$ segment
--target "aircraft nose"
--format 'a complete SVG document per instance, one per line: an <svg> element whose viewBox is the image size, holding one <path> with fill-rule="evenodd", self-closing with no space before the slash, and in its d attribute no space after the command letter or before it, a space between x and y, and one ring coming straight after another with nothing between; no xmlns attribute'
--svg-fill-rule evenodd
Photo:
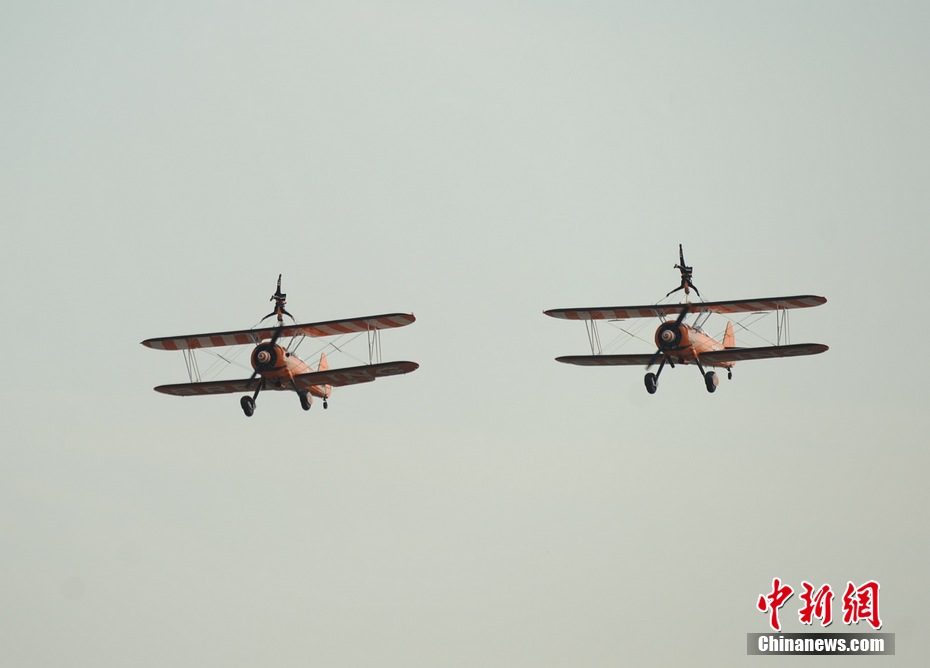
<svg viewBox="0 0 930 668"><path fill-rule="evenodd" d="M271 355L269 351L265 350L262 350L257 353L256 358L259 363L266 364L271 361Z"/></svg>

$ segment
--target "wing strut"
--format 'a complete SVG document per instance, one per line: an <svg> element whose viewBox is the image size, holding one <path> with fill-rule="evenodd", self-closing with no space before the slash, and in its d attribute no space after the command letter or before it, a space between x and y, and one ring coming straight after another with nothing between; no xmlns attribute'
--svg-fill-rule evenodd
<svg viewBox="0 0 930 668"><path fill-rule="evenodd" d="M202 380L194 349L183 349L182 351L189 377L191 382L199 382Z"/></svg>
<svg viewBox="0 0 930 668"><path fill-rule="evenodd" d="M369 364L381 363L382 359L380 328L373 327L369 323L367 326L367 332L369 355Z"/></svg>
<svg viewBox="0 0 930 668"><path fill-rule="evenodd" d="M775 309L776 321L776 345L790 344L790 334L788 318L788 310L780 306ZM784 336L784 341L782 340Z"/></svg>
<svg viewBox="0 0 930 668"><path fill-rule="evenodd" d="M596 320L590 319L592 320L585 320L585 324L592 354L597 355L602 354L602 346L596 324Z"/></svg>

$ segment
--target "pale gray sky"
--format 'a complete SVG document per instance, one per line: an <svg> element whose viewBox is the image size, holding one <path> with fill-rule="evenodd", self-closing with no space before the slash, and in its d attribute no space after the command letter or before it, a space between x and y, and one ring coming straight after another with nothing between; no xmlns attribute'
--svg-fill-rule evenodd
<svg viewBox="0 0 930 668"><path fill-rule="evenodd" d="M924 304L928 235L930 8L920 2L636 3L595 2L8 3L0 27L0 269L5 353L0 482L0 664L15 666L386 666L746 665L745 634L768 629L754 602L776 575L791 584L879 580L884 631L897 633L897 664L922 666L929 556L926 414L928 361L919 348L930 323ZM383 336L385 359L415 359L422 367L410 376L335 391L329 410L304 413L289 393L264 396L253 419L242 417L236 396L184 400L155 394L153 385L187 380L181 355L142 348L142 338L252 326L266 312L277 274L283 272L289 310L302 322L410 310L418 323ZM829 298L828 305L792 315L792 340L828 343L831 351L818 357L745 363L710 396L693 367L665 371L659 394L647 396L639 369L587 369L558 365L553 357L588 352L583 326L543 317L544 308L652 303L675 285L678 242L709 300L812 292ZM799 630L797 594L781 613L786 630ZM649 344L633 341L622 352L652 352ZM333 353L333 366L356 361ZM774 337L773 321L756 329Z"/></svg>

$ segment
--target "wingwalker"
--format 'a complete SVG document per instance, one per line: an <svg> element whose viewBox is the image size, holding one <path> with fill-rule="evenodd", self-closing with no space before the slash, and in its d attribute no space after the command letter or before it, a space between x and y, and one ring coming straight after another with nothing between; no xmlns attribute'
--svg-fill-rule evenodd
<svg viewBox="0 0 930 668"><path fill-rule="evenodd" d="M693 269L685 263L682 246L678 245L680 263L674 266L681 273L681 285L668 293L666 297L682 289L687 302L678 304L562 309L546 310L545 314L554 318L585 321L593 354L557 357L558 362L583 366L645 366L647 371L644 378L645 387L651 395L657 391L659 377L666 365L696 365L704 380L707 391L713 393L719 384L717 374L706 367L727 369L728 380L732 378L732 368L737 361L811 355L825 352L829 346L816 343L792 344L780 342L788 333L787 310L820 306L828 301L823 297L811 295L719 301L689 302L690 290L701 296L692 280ZM611 320L657 317L662 320L655 332L654 338L657 349L653 354L602 354L596 320ZM774 310L777 314L777 344L772 346L740 348L736 346L732 320L728 320L722 342L705 334L701 328L711 314L757 313ZM684 322L688 314L697 314L693 324L689 325ZM649 371L656 363L660 364L655 372Z"/></svg>
<svg viewBox="0 0 930 668"><path fill-rule="evenodd" d="M395 313L298 325L285 308L287 294L281 293L281 278L279 274L276 291L271 298L276 308L261 321L276 316L277 324L273 327L147 339L141 345L160 350L182 350L192 382L154 387L157 392L178 396L194 396L244 392L239 404L247 418L253 415L259 393L264 390L295 391L304 410L310 410L313 395L321 399L326 410L333 387L369 382L384 377L408 373L417 369L419 365L410 361L381 362L380 330L407 326L415 321L413 314ZM370 364L338 369L329 369L326 355L322 353L316 371L293 353L305 337L323 337L365 332L368 336ZM195 349L255 344L251 356L252 374L248 379L202 382L194 354ZM286 347L278 343L283 337L291 339ZM288 316L295 324L285 325L284 316Z"/></svg>

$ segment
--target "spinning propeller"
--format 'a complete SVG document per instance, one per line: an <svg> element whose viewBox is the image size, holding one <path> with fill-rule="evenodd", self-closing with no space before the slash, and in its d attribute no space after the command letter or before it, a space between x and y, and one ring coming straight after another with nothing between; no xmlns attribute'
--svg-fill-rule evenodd
<svg viewBox="0 0 930 668"><path fill-rule="evenodd" d="M278 360L278 349L275 344L282 332L282 326L278 326L269 342L258 345L253 352L252 356L253 364L255 369L249 379L251 382L260 371L269 371L274 368Z"/></svg>
<svg viewBox="0 0 930 668"><path fill-rule="evenodd" d="M682 339L681 324L690 310L689 305L686 304L674 323L666 322L661 325L657 331L658 347L656 351L650 359L647 365L647 369L651 368L662 355L680 348L680 343Z"/></svg>

